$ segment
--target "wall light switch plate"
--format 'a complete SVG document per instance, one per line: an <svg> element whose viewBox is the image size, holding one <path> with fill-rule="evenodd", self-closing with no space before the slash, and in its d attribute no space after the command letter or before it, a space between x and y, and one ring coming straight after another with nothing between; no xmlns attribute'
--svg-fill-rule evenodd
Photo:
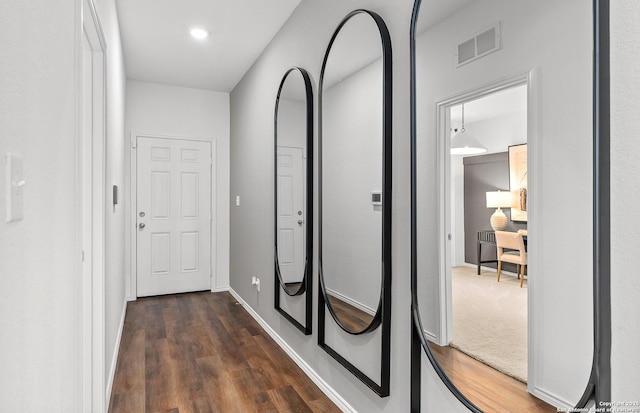
<svg viewBox="0 0 640 413"><path fill-rule="evenodd" d="M241 206L240 205L240 196L236 196L235 201L236 208L237 207Z"/></svg>
<svg viewBox="0 0 640 413"><path fill-rule="evenodd" d="M19 221L23 219L23 208L24 186L27 182L24 180L23 165L23 160L20 155L12 153L6 153L6 160L5 186L6 196L6 221L7 223Z"/></svg>

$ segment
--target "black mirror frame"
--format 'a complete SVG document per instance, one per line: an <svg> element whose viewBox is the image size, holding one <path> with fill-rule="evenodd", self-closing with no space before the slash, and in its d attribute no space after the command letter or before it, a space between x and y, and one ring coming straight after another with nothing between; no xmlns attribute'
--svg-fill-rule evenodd
<svg viewBox="0 0 640 413"><path fill-rule="evenodd" d="M274 119L274 275L274 308L305 335L310 335L312 331L312 315L313 285L312 273L313 251L313 129L314 125L313 110L313 90L310 76L306 70L299 67L292 67L285 73L279 86L276 99ZM289 74L297 70L301 75L304 81L306 102L306 154L307 158L306 175L306 194L305 229L306 233L305 252L305 260L303 282L297 291L290 293L284 286L278 262L277 221L278 212L277 199L277 160L278 112L281 92ZM301 323L280 307L280 292L281 288L288 296L298 296L306 293L305 300L305 324Z"/></svg>
<svg viewBox="0 0 640 413"><path fill-rule="evenodd" d="M387 27L382 17L375 13L364 9L357 9L346 15L333 33L323 60L319 84L319 106L318 111L319 127L318 140L319 174L318 178L319 186L319 262L318 267L320 287L318 297L318 345L355 376L381 397L389 397L390 385L391 298L391 255L392 155L392 53L391 38ZM362 331L354 332L341 323L328 301L322 270L322 220L323 172L322 161L322 113L323 85L326 66L331 48L342 27L353 17L359 14L366 14L372 18L377 26L381 37L383 61L383 138L382 231L382 278L380 299L376 313L370 325ZM325 330L326 308L336 322L347 333L357 335L371 332L381 325L382 329L381 373L380 385L325 343Z"/></svg>
<svg viewBox="0 0 640 413"><path fill-rule="evenodd" d="M610 254L610 97L609 0L593 0L594 53L593 60L593 166L594 173L593 192L593 258L594 348L591 374L585 390L575 408L584 408L590 399L594 399L597 407L611 401L611 309L610 276L611 261ZM472 412L483 412L462 394L450 380L436 360L428 345L424 336L418 305L417 286L417 158L416 139L417 135L416 80L416 62L415 39L417 21L422 0L415 0L410 27L410 60L411 174L411 307L412 329L411 358L411 413L419 413L421 400L421 356L424 351L438 375L450 391Z"/></svg>

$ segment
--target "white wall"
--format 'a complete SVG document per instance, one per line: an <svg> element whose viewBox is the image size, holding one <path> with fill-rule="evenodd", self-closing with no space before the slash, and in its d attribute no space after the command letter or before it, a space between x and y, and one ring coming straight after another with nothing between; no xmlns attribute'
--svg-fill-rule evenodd
<svg viewBox="0 0 640 413"><path fill-rule="evenodd" d="M0 64L0 153L15 152L24 156L25 176L25 220L5 225L4 185L0 191L0 213L2 220L0 235L0 292L0 327L2 331L0 362L3 372L0 382L0 398L6 411L77 411L81 386L79 357L82 353L79 327L81 308L78 266L79 256L75 246L76 224L75 149L76 119L75 95L76 43L80 33L79 2L58 1L34 6L29 3L0 3L0 36L3 40ZM122 151L124 79L119 33L113 0L103 0L98 5L98 14L107 43L107 183L120 185L122 181ZM121 211L106 208L105 338L105 384L111 370L124 301L124 290L122 236L124 230ZM0 173L4 182L4 165Z"/></svg>
<svg viewBox="0 0 640 413"><path fill-rule="evenodd" d="M127 211L124 205L124 161L125 157L124 126L125 72L115 0L102 0L97 3L98 12L107 45L106 56L107 89L106 126L106 185L105 260L105 366L104 370L107 394L110 392L110 381L116 368L119 335L123 322L125 301L125 218ZM119 189L119 205L113 206L112 185L117 185Z"/></svg>
<svg viewBox="0 0 640 413"><path fill-rule="evenodd" d="M419 72L424 78L419 80L418 101L419 113L426 115L419 119L419 159L421 196L419 262L420 273L428 273L438 260L437 242L430 236L439 226L438 205L430 200L438 197L434 166L437 162L437 148L435 140L435 117L432 109L436 102L500 79L534 70L535 76L532 91L538 100L532 109L536 112L535 134L528 141L532 161L529 178L532 211L529 216L530 274L534 277L529 284L531 301L530 314L533 325L529 350L535 356L528 368L538 373L528 383L539 395L572 405L581 397L589 376L592 354L592 217L591 128L592 50L591 5L580 0L523 2L499 0L483 0L476 2L419 37L417 43ZM456 43L496 22L502 21L502 49L479 60L456 69L453 62ZM424 315L425 328L438 334L438 313L433 304L439 290L433 279L425 277L420 292L425 304ZM571 214L558 213L558 202L564 210ZM559 336L570 336L572 340L558 340ZM428 2L420 13L429 13Z"/></svg>
<svg viewBox="0 0 640 413"><path fill-rule="evenodd" d="M611 61L611 189L612 275L611 279L612 301L612 399L619 401L638 401L640 385L640 354L637 350L637 345L640 340L640 280L637 270L640 266L638 247L640 236L640 220L637 213L637 207L640 203L640 164L639 160L640 142L637 137L640 124L638 113L640 106L640 55L636 52L640 41L640 4L635 0L611 1L611 38L612 44Z"/></svg>
<svg viewBox="0 0 640 413"><path fill-rule="evenodd" d="M170 136L211 140L216 149L217 158L214 162L216 170L216 203L214 206L216 239L216 245L212 247L212 255L215 265L212 289L223 289L229 286L229 138L229 94L211 91L158 84L133 80L128 80L126 96L126 142L129 149L129 137L136 133L147 133L162 136ZM127 234L127 274L130 281L130 238ZM135 286L127 282L127 296L132 299ZM129 183L127 178L126 191L129 195ZM127 177L130 166L127 161ZM131 226L130 219L127 213L127 221Z"/></svg>
<svg viewBox="0 0 640 413"><path fill-rule="evenodd" d="M35 5L30 2L0 2L0 138L0 274L0 364L2 371L0 378L0 398L3 410L28 412L47 411L78 411L76 391L80 382L78 328L79 324L77 255L74 250L76 217L75 154L75 40L80 28L74 1L52 1ZM21 154L24 159L24 220L9 224L5 224L5 154L9 151Z"/></svg>

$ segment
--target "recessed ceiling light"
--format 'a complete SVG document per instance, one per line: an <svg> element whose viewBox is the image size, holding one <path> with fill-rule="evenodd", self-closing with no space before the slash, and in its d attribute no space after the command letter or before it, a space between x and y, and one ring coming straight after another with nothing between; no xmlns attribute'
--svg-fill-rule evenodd
<svg viewBox="0 0 640 413"><path fill-rule="evenodd" d="M201 40L206 38L209 36L209 32L201 28L195 28L190 30L190 35L196 39Z"/></svg>

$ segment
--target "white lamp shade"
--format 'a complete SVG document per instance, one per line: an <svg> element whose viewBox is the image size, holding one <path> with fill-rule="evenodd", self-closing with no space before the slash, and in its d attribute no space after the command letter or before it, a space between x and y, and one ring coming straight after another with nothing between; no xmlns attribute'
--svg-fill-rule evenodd
<svg viewBox="0 0 640 413"><path fill-rule="evenodd" d="M491 191L486 193L486 200L487 208L504 208L511 207L513 203L513 196L511 192L507 191Z"/></svg>
<svg viewBox="0 0 640 413"><path fill-rule="evenodd" d="M480 154L488 151L477 139L470 135L464 132L458 132L452 137L451 144L451 155L469 155Z"/></svg>

